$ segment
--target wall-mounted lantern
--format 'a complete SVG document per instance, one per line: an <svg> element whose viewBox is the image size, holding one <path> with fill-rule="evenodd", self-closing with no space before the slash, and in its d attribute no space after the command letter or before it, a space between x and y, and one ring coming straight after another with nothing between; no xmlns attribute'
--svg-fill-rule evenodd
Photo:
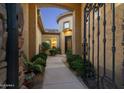
<svg viewBox="0 0 124 93"><path fill-rule="evenodd" d="M65 36L71 36L72 34L72 30L68 28L63 30Z"/></svg>

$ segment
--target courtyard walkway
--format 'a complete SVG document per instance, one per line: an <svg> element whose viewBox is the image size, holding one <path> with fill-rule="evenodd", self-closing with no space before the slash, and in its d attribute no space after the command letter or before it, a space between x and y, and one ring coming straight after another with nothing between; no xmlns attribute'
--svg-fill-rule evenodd
<svg viewBox="0 0 124 93"><path fill-rule="evenodd" d="M43 89L85 89L87 88L84 83L81 83L77 78L68 68L63 62L65 61L65 57L63 56L57 55L59 56L52 57L48 57L47 62L47 64L45 72L44 80L43 85Z"/></svg>

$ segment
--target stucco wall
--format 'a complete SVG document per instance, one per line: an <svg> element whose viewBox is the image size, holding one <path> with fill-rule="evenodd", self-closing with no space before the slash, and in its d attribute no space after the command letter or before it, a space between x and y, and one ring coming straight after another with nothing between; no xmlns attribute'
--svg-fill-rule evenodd
<svg viewBox="0 0 124 93"><path fill-rule="evenodd" d="M63 30L63 29L64 25L63 27L64 22L65 22L69 21L70 25L70 29L74 28L73 27L73 16L71 15L67 16L63 17L65 18L60 19L58 23L59 27L59 32L62 32Z"/></svg>
<svg viewBox="0 0 124 93"><path fill-rule="evenodd" d="M39 47L42 43L42 34L37 24L37 26L36 30L37 28L36 33L36 54L40 53L39 52Z"/></svg>
<svg viewBox="0 0 124 93"><path fill-rule="evenodd" d="M29 57L29 26L28 21L29 23L28 15L29 17L28 10L28 4L21 4L23 9L24 20L24 24L23 31L24 29L23 33L24 41L23 49L26 56Z"/></svg>
<svg viewBox="0 0 124 93"><path fill-rule="evenodd" d="M44 42L48 40L51 40L51 38L56 38L57 40L57 46L59 49L60 45L60 35L51 35L43 34L42 37L42 42Z"/></svg>

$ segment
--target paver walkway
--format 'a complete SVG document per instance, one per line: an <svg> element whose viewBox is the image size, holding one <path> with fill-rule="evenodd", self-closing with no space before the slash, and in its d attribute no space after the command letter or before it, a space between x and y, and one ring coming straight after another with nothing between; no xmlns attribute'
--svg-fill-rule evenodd
<svg viewBox="0 0 124 93"><path fill-rule="evenodd" d="M47 64L45 72L44 80L43 85L43 89L85 89L87 88L84 83L82 84L77 78L66 66L63 62L64 60L64 56L59 56L61 55L53 57L48 57L47 62Z"/></svg>

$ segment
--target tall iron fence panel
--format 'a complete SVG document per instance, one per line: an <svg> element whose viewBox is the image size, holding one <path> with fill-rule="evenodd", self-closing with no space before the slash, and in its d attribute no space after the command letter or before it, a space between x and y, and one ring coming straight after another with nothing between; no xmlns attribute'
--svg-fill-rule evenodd
<svg viewBox="0 0 124 93"><path fill-rule="evenodd" d="M106 43L107 39L106 37L107 33L106 24L107 21L106 16L107 15L106 8L106 4L102 4L98 3L91 4L87 3L84 9L84 24L83 41L83 55L84 61L87 65L87 61L91 62L94 68L96 73L94 79L93 77L91 81L87 76L91 75L91 72L85 72L86 74L86 80L89 84L92 83L93 83L94 87L96 85L95 89L96 88L117 88L117 86L115 80L115 49L116 51L115 43L116 45L115 36L116 32L115 19L115 4L110 4L111 9L112 7L111 15L110 20L111 18L111 24L108 25L111 26L111 40L112 38L110 45L112 49L111 51L112 55L110 55L111 61L111 76L109 75L108 77L106 74L106 66L107 68L106 62L107 58L106 57L106 51L109 51L106 48ZM103 64L102 68L103 70L101 74L100 70L100 63L103 62L102 64ZM101 44L101 36L103 41L102 48L100 48ZM102 53L103 59L100 59L100 53ZM103 24L101 24L101 19L103 22ZM102 32L104 34L99 34ZM100 11L102 11L102 15L101 13ZM93 82L94 80L95 82L95 83ZM94 34L96 33L97 35ZM95 59L96 57L96 61ZM102 51L104 52L101 52ZM103 61L100 61L101 60ZM92 82L89 82L90 81Z"/></svg>

